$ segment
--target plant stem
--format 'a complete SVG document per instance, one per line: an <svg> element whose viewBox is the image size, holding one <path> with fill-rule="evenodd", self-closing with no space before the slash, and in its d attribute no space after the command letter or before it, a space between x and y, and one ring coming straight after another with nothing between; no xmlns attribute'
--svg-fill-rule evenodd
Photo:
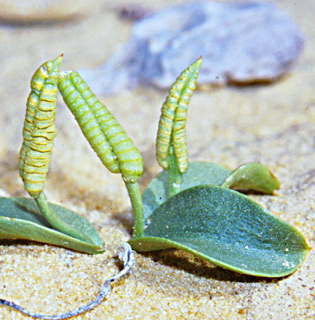
<svg viewBox="0 0 315 320"><path fill-rule="evenodd" d="M168 198L170 198L181 191L181 174L178 169L176 162L175 154L174 154L172 145L171 144L169 151L169 156L168 154L169 160L168 179Z"/></svg>
<svg viewBox="0 0 315 320"><path fill-rule="evenodd" d="M144 235L144 215L143 210L142 199L138 183L136 182L127 182L125 181L126 188L127 188L131 203L134 217L134 228L133 237L140 237Z"/></svg>
<svg viewBox="0 0 315 320"><path fill-rule="evenodd" d="M36 202L41 213L44 217L51 225L54 228L59 231L75 238L89 243L94 244L94 242L87 236L78 230L68 224L64 221L58 216L57 215L54 210L50 208L49 204L43 191L42 191L38 197L34 198Z"/></svg>

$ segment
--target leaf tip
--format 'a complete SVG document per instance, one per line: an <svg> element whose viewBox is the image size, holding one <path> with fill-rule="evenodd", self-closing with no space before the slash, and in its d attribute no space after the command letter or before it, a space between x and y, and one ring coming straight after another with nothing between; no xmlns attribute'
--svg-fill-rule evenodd
<svg viewBox="0 0 315 320"><path fill-rule="evenodd" d="M280 185L281 185L279 180L277 178L269 168L267 168L270 176L274 183L274 190L278 190L280 189Z"/></svg>

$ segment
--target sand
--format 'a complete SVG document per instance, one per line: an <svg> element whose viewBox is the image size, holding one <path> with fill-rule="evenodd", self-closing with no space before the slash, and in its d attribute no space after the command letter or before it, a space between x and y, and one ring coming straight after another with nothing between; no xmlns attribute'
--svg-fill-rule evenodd
<svg viewBox="0 0 315 320"><path fill-rule="evenodd" d="M286 10L299 25L305 38L305 48L293 71L278 82L268 86L234 87L210 89L194 93L188 116L188 147L190 159L217 162L233 168L245 162L260 161L269 166L281 182L281 187L275 196L250 196L302 232L311 248L315 247L315 75L315 35L314 22L315 2L311 0L287 1L271 1ZM90 220L100 233L106 248L105 253L93 256L57 247L32 242L14 241L0 242L0 297L11 300L32 311L47 314L65 312L88 302L95 297L102 283L120 268L115 255L117 246L129 239L132 232L132 215L127 193L119 176L111 174L103 167L83 137L72 116L59 97L56 117L57 135L45 188L47 199L76 211ZM131 273L112 285L112 293L96 309L74 319L313 319L315 315L315 254L312 248L301 267L291 276L279 279L267 279L241 275L201 261L181 251L172 250L146 254L135 253L136 265ZM119 0L115 2L97 1L73 19L44 24L21 23L13 24L0 23L0 61L1 65L0 88L1 99L0 116L0 196L26 196L17 169L18 154L22 139L21 134L30 79L36 68L43 62L64 53L62 70L91 67L105 61L128 37L132 23L118 19L117 8L133 2ZM138 146L144 158L145 171L140 181L142 191L152 177L160 171L154 157L154 146L160 107L166 95L165 91L140 87L130 91L123 91L119 96L101 97ZM30 319L18 312L0 305L0 319ZM152 8L163 7L176 1L147 1L147 6ZM2 11L6 1L0 1Z"/></svg>

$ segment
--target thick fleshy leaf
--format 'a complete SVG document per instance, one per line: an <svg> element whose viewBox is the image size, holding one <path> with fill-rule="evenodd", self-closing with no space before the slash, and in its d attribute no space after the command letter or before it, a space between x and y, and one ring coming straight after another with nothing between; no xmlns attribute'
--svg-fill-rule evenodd
<svg viewBox="0 0 315 320"><path fill-rule="evenodd" d="M155 210L149 218L150 222L146 229L143 237L133 238L129 242L135 250L142 252L171 248L178 248L189 252L203 259L228 269L245 274L268 277L279 277L287 275L295 271L302 263L308 250L308 246L302 234L292 226L278 218L246 196L235 191L219 187L207 185L202 185L184 190L168 200Z"/></svg>
<svg viewBox="0 0 315 320"><path fill-rule="evenodd" d="M257 191L268 194L272 194L274 190L279 189L280 185L279 181L268 168L260 163L254 162L250 162L252 163L247 163L240 166L231 172L227 178L224 181L221 186L225 188L238 189L248 189Z"/></svg>
<svg viewBox="0 0 315 320"><path fill-rule="evenodd" d="M184 190L188 188L202 184L211 184L219 186L226 178L232 171L223 166L214 163L202 162L189 162L189 166L187 171L182 175L182 179L181 190ZM168 171L164 170L155 177L148 185L144 191L142 198L143 202L144 216L146 220L154 210L167 200L168 182Z"/></svg>
<svg viewBox="0 0 315 320"><path fill-rule="evenodd" d="M102 244L102 240L96 230L85 218L70 210L54 204L50 204L52 208L61 219L73 227L87 235L95 244L88 243L71 237L53 229L41 215L33 199L25 198L9 198L0 197L0 239L20 239L36 241L60 246L88 253L99 253L103 251L101 248Z"/></svg>

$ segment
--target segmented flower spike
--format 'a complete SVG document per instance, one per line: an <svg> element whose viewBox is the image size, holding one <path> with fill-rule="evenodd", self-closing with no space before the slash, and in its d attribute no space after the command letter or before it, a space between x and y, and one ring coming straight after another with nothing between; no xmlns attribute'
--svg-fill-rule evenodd
<svg viewBox="0 0 315 320"><path fill-rule="evenodd" d="M138 150L130 138L105 106L97 98L77 72L71 71L67 73L61 73L58 86L65 102L75 117L84 135L105 166L113 173L121 173L123 178L127 182L137 182L143 171L143 163L142 158Z"/></svg>
<svg viewBox="0 0 315 320"><path fill-rule="evenodd" d="M169 161L168 156L171 145L172 145L176 160L176 164L179 172L184 173L188 167L188 163L186 141L186 124L187 110L191 97L196 86L197 79L201 65L202 59L201 57L183 71L172 86L166 99L162 107L157 136L156 147L156 157L159 164L163 169L169 169Z"/></svg>
<svg viewBox="0 0 315 320"><path fill-rule="evenodd" d="M23 143L20 151L19 168L19 172L24 184L25 190L33 197L38 197L43 189L47 171L55 134L55 124L54 126L56 107L57 88L59 73L59 67L62 60L62 54L54 60L46 62L39 67L33 76L31 82L31 91L28 98L26 106L26 113L23 130Z"/></svg>

